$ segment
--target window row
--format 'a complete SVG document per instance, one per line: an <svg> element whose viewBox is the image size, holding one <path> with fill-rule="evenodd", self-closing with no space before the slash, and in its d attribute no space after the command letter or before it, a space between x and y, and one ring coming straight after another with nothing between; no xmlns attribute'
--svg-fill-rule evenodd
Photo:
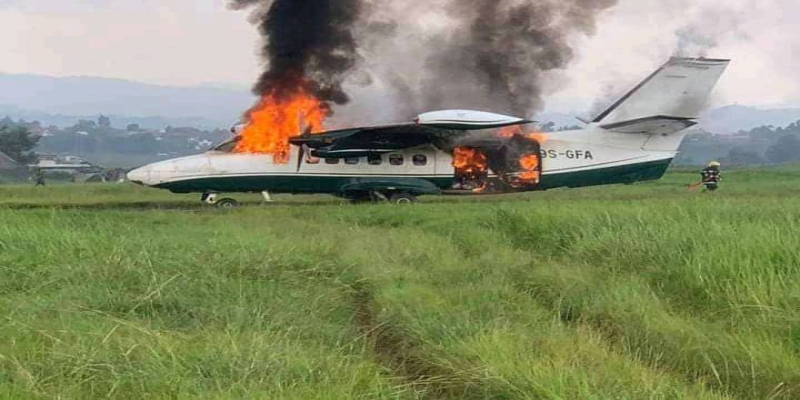
<svg viewBox="0 0 800 400"><path fill-rule="evenodd" d="M399 154L392 154L388 156L388 163L393 166L401 166L405 165L406 161L403 155ZM426 166L428 163L428 157L425 155L414 155L411 161L414 166ZM384 164L384 158L380 155L375 155L368 155L367 160L368 164L376 166ZM343 162L347 165L357 165L361 162L361 158L357 158L345 158ZM326 158L324 163L331 165L336 165L340 163L342 159L334 158Z"/></svg>

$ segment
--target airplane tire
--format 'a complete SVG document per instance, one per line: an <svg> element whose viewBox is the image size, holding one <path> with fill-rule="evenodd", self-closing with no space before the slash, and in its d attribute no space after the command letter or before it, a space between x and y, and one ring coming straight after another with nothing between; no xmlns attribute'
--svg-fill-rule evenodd
<svg viewBox="0 0 800 400"><path fill-rule="evenodd" d="M216 207L223 209L231 209L236 208L240 205L239 204L236 200L229 198L226 198L219 200L215 203Z"/></svg>
<svg viewBox="0 0 800 400"><path fill-rule="evenodd" d="M401 193L397 193L392 195L389 199L390 203L393 204L403 205L408 204L412 204L417 201L416 197L408 193L403 192Z"/></svg>

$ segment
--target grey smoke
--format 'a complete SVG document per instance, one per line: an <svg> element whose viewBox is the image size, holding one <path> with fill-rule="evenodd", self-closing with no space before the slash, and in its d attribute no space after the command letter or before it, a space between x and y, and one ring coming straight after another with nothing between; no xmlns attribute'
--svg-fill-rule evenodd
<svg viewBox="0 0 800 400"><path fill-rule="evenodd" d="M260 94L294 81L299 71L312 78L313 88L325 100L342 105L347 103L354 87L374 86L363 93L373 92L374 100L338 108L346 117L377 114L362 107L391 108L392 118L406 120L420 112L448 108L471 108L529 117L544 107L544 89L577 57L570 41L579 35L594 35L596 28L596 19L603 12L616 4L618 0L430 0L426 1L324 0L229 0L236 8L256 7L253 19L264 36L266 69L255 89ZM356 123L374 121L350 121Z"/></svg>
<svg viewBox="0 0 800 400"><path fill-rule="evenodd" d="M482 109L522 116L529 116L543 108L545 80L558 77L552 73L566 69L577 55L569 41L576 35L593 35L596 29L596 18L600 13L616 4L617 0L516 0L451 0L445 6L446 13L455 19L454 28L440 37L433 38L428 45L431 49L441 49L428 55L425 65L426 76L422 79L422 104L425 109L456 108Z"/></svg>
<svg viewBox="0 0 800 400"><path fill-rule="evenodd" d="M677 45L673 55L685 57L704 57L709 56L711 52L719 46L720 40L729 35L742 36L740 29L746 14L732 7L722 7L718 5L687 5L686 12L686 23L676 31Z"/></svg>

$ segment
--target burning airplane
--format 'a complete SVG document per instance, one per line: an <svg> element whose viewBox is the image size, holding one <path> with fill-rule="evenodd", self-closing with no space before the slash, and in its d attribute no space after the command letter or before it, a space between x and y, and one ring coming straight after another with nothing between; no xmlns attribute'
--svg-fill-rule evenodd
<svg viewBox="0 0 800 400"><path fill-rule="evenodd" d="M298 78L272 87L249 113L247 124L238 136L205 154L157 163L132 171L128 177L133 182L178 193L203 192L202 200L227 207L237 204L232 198L218 200L217 193L234 192L293 193L327 193L351 199L411 203L420 195L504 193L623 183L660 179L674 158L688 128L694 125L717 82L729 64L729 60L701 58L673 58L589 123L585 129L544 134L526 128L531 120L482 111L450 110L425 113L405 124L325 131L325 122L330 113L329 102L320 95L319 86Z"/></svg>

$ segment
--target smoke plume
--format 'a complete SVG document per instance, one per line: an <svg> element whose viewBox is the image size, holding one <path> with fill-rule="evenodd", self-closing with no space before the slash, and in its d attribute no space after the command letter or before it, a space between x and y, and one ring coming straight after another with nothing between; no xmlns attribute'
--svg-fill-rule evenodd
<svg viewBox="0 0 800 400"><path fill-rule="evenodd" d="M749 13L734 6L728 5L724 7L705 5L686 5L685 12L682 16L685 21L683 25L676 30L677 44L674 54L678 56L688 57L708 56L710 52L718 47L721 40L729 36L743 36L739 28Z"/></svg>
<svg viewBox="0 0 800 400"><path fill-rule="evenodd" d="M358 46L352 29L364 11L363 0L231 0L229 4L236 9L255 7L252 18L264 39L262 54L268 69L262 74L253 90L259 97L269 93L279 97L301 88L313 93L318 99L327 103L346 104L350 99L342 86L343 82L359 63Z"/></svg>
<svg viewBox="0 0 800 400"><path fill-rule="evenodd" d="M576 56L570 42L576 34L592 35L596 31L595 21L600 12L613 6L618 0L450 0L445 6L446 14L454 18L451 30L438 38L434 38L428 46L438 50L428 56L426 64L427 75L423 80L425 109L461 107L487 109L526 117L543 108L545 80L549 77L548 73L565 69Z"/></svg>
<svg viewBox="0 0 800 400"><path fill-rule="evenodd" d="M347 82L366 86L373 82L372 77L381 84L383 94L373 94L377 101L366 102L368 107L392 107L394 117L407 120L416 113L445 108L470 108L526 116L543 109L545 89L558 72L567 68L576 55L570 42L578 35L594 35L597 15L618 3L614 0L433 0L423 2L400 0L379 2L371 0L230 0L234 9L254 8L252 17L264 39L262 53L267 68L253 89L257 95L288 90L300 85L326 103L347 104L350 99ZM345 113L367 116L375 114L374 110L360 110Z"/></svg>

